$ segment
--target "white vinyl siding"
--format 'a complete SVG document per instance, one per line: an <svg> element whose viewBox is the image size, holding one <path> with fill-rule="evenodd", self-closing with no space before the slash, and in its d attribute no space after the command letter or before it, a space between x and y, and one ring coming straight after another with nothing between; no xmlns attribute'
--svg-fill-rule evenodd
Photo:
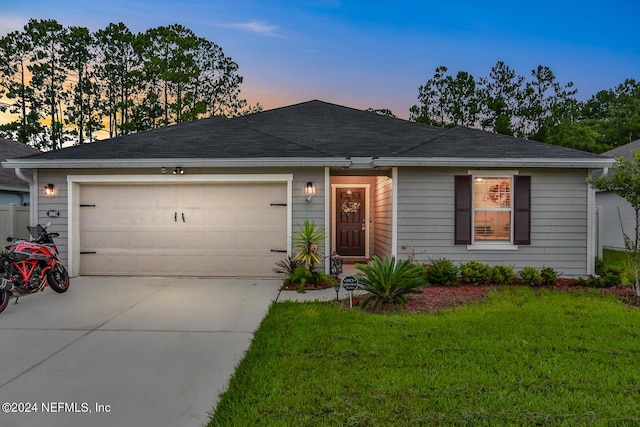
<svg viewBox="0 0 640 427"><path fill-rule="evenodd" d="M374 215L374 221L375 227L373 239L374 243L374 254L381 258L386 256L390 257L392 253L392 190L392 179L385 176L376 177Z"/></svg>

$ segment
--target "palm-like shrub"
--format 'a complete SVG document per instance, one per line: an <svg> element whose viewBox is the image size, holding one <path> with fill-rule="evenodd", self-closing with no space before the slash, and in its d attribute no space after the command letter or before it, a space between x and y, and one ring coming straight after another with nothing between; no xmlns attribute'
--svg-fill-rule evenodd
<svg viewBox="0 0 640 427"><path fill-rule="evenodd" d="M291 256L289 256L285 259L277 262L276 267L272 268L275 273L291 275L295 270L298 266L302 264L302 261L296 260Z"/></svg>
<svg viewBox="0 0 640 427"><path fill-rule="evenodd" d="M314 269L315 265L321 262L322 256L319 248L324 239L324 228L320 227L318 229L313 221L305 220L304 225L300 226L298 234L293 237L293 244L296 250L296 253L292 260L300 261L311 271Z"/></svg>
<svg viewBox="0 0 640 427"><path fill-rule="evenodd" d="M373 302L373 312L377 311L381 305L386 303L392 306L398 303L405 307L407 301L405 295L411 293L422 293L417 288L426 284L422 278L423 272L423 267L414 264L408 260L396 261L395 257L380 259L375 255L367 265L359 264L355 267L362 272L355 275L359 283L363 285L365 289L371 293L360 303L363 309Z"/></svg>

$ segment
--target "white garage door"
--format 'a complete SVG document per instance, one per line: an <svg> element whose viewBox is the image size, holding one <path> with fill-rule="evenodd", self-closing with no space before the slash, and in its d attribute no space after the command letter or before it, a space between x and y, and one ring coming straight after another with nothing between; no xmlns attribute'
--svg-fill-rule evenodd
<svg viewBox="0 0 640 427"><path fill-rule="evenodd" d="M270 276L275 263L286 256L287 243L286 234L287 217L286 200L286 183L250 183L205 183L199 184L80 184L80 275L158 275L193 276Z"/></svg>

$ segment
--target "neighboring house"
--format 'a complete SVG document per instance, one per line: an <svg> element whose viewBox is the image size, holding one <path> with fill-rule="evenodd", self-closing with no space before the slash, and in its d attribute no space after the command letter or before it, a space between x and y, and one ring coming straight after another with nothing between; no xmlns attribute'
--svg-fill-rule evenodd
<svg viewBox="0 0 640 427"><path fill-rule="evenodd" d="M443 129L322 102L312 101L231 119L213 117L4 162L4 167L33 170L33 189L38 189L33 221L53 221L52 229L61 233L58 247L72 275L115 275L269 276L276 262L292 252L292 238L306 218L327 230L323 254L336 252L347 260L366 260L374 255L406 258L411 255L422 261L444 257L459 263L471 260L522 267L552 267L566 276L592 274L595 254L595 193L585 181L593 170L612 166L612 158L468 128ZM53 195L44 195L43 188L46 183L54 184ZM50 211L59 212L59 217L47 218Z"/></svg>
<svg viewBox="0 0 640 427"><path fill-rule="evenodd" d="M599 244L604 248L618 250L625 250L625 245L623 236L623 232L633 238L635 231L635 214L633 209L630 205L627 200L612 192L597 192L596 197L596 203L599 208L600 217L599 220ZM640 151L640 139L606 152L602 154L607 157L616 158L622 157L630 160L634 159L633 151Z"/></svg>
<svg viewBox="0 0 640 427"><path fill-rule="evenodd" d="M15 170L11 169L4 169L0 168L0 240L5 246L8 238L19 238L26 239L30 237L26 227L29 226L30 218L30 187L26 180L30 180L31 175L31 171L24 171L24 180L18 177ZM6 139L0 138L0 161L39 153L39 151L22 143Z"/></svg>
<svg viewBox="0 0 640 427"><path fill-rule="evenodd" d="M24 180L18 177L13 169L0 169L0 206L12 204L19 206L28 206L30 199L29 184ZM4 162L8 159L18 158L39 153L39 151L22 143L6 139L0 138L0 161ZM26 172L27 176L30 176L30 172Z"/></svg>

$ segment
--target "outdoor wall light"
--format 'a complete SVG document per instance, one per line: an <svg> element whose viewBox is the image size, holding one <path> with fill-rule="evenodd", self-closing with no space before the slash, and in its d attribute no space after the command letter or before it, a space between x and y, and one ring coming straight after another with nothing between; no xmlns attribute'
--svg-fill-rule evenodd
<svg viewBox="0 0 640 427"><path fill-rule="evenodd" d="M306 200L308 203L311 202L311 198L316 194L316 188L313 184L312 182L307 182L305 188L305 189Z"/></svg>
<svg viewBox="0 0 640 427"><path fill-rule="evenodd" d="M180 167L175 167L172 172L175 175L180 175L184 174L184 170Z"/></svg>
<svg viewBox="0 0 640 427"><path fill-rule="evenodd" d="M48 183L44 188L44 195L48 196L52 196L54 195L54 191L55 189L54 184Z"/></svg>

